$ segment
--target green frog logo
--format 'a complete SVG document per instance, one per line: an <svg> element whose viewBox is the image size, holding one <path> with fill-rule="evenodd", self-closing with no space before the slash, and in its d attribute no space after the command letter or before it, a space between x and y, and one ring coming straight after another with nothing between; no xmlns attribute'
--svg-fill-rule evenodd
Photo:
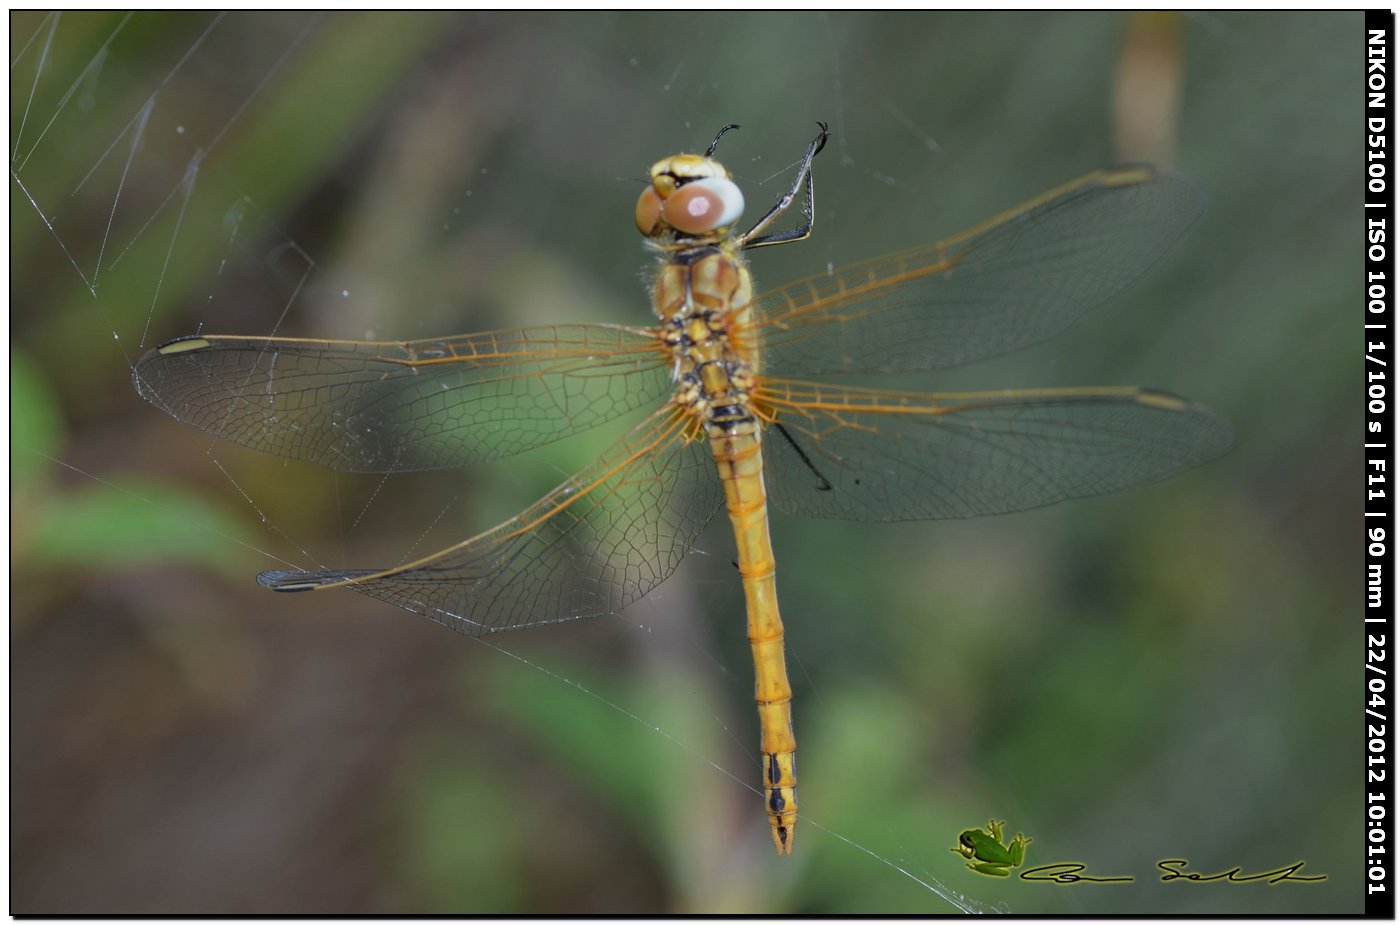
<svg viewBox="0 0 1400 925"><path fill-rule="evenodd" d="M987 876L1008 877L1012 869L1018 867L1023 863L1027 847L1033 840L1018 832L1008 845L1002 842L1002 828L1005 824L994 819L989 821L987 829L967 829L958 836L958 845L950 849L968 859L967 867L973 871Z"/></svg>

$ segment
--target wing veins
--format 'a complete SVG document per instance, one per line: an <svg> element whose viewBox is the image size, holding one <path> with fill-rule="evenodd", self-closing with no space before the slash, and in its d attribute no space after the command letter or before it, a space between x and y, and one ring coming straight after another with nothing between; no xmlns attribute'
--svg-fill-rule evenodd
<svg viewBox="0 0 1400 925"><path fill-rule="evenodd" d="M173 416L214 435L274 455L320 463L340 470L368 472L408 471L459 466L515 455L665 398L670 390L665 350L654 330L610 325L574 325L522 329L417 341L343 341L215 335L170 341L139 359L132 374L140 393Z"/></svg>
<svg viewBox="0 0 1400 925"><path fill-rule="evenodd" d="M923 371L953 366L1014 350L1052 337L1131 285L1161 259L1202 211L1201 192L1188 181L1151 167L1095 171L941 241L856 264L833 273L815 275L761 295L754 326L766 334L770 370L803 375L880 371Z"/></svg>
<svg viewBox="0 0 1400 925"><path fill-rule="evenodd" d="M783 379L763 379L757 394L769 422L806 434L814 459L830 461L822 470L835 491L803 494L800 490L807 469L769 448L773 496L779 509L812 516L865 520L914 520L1009 512L1154 481L1224 453L1233 439L1228 425L1208 410L1164 393L1127 387L1012 390L998 392L927 394L869 389L850 389Z"/></svg>

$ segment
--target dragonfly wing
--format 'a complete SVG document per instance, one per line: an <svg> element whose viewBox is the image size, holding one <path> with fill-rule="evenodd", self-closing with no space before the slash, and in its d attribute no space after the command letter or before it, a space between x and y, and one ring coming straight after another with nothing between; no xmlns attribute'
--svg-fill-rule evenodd
<svg viewBox="0 0 1400 925"><path fill-rule="evenodd" d="M770 494L778 509L796 515L866 521L896 521L968 517L1024 510L1072 498L1096 495L1161 479L1221 455L1230 448L1234 437L1228 423L1207 409L1166 393L1134 388L1033 390L932 395L878 390L836 388L790 380L765 380L757 401L775 421L764 441Z"/></svg>
<svg viewBox="0 0 1400 925"><path fill-rule="evenodd" d="M1205 201L1199 188L1184 178L1149 166L1092 172L947 240L802 280L762 296L762 338L768 348L767 371L780 375L883 371L925 371L962 364L1046 340L1070 326L1095 307L1128 288L1164 256L1201 213Z"/></svg>
<svg viewBox="0 0 1400 925"><path fill-rule="evenodd" d="M670 390L669 371L657 340L643 331L603 325L574 325L520 329L441 339L400 342L368 342L220 336L180 338L148 352L135 365L132 378L139 393L167 413L213 435L247 447L348 472L400 472L458 466L514 455L588 428L636 408L659 403Z"/></svg>
<svg viewBox="0 0 1400 925"><path fill-rule="evenodd" d="M413 563L382 571L267 571L258 577L265 587L286 591L343 586L430 618L470 636L617 612L658 585L673 572L721 504L723 495L707 443L688 436L688 416L670 406L648 418L607 455L512 519L487 532Z"/></svg>

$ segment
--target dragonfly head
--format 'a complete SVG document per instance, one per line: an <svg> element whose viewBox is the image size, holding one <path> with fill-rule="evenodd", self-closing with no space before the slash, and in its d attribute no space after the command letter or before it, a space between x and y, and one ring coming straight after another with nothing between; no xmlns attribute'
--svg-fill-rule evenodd
<svg viewBox="0 0 1400 925"><path fill-rule="evenodd" d="M681 153L656 162L650 169L650 184L643 189L636 206L636 224L643 235L658 243L680 240L687 244L723 238L742 213L744 205L742 194L725 167L709 156Z"/></svg>

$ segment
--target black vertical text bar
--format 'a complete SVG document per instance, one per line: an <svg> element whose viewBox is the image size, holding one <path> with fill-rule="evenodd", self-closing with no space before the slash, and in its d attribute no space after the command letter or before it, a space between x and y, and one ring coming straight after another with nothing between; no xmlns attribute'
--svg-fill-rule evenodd
<svg viewBox="0 0 1400 925"><path fill-rule="evenodd" d="M1391 364L1394 359L1393 320L1395 287L1392 234L1395 179L1390 171L1393 109L1389 78L1394 17L1388 10L1365 11L1365 192L1363 216L1365 237L1364 384L1365 389L1364 510L1366 603L1364 609L1365 737L1365 820L1366 914L1392 918L1395 906L1390 874L1395 862L1390 844L1394 818L1391 719L1397 692L1393 683L1393 649L1400 641L1393 637L1393 558L1389 551L1397 539L1394 522L1394 491L1389 484L1395 441Z"/></svg>

